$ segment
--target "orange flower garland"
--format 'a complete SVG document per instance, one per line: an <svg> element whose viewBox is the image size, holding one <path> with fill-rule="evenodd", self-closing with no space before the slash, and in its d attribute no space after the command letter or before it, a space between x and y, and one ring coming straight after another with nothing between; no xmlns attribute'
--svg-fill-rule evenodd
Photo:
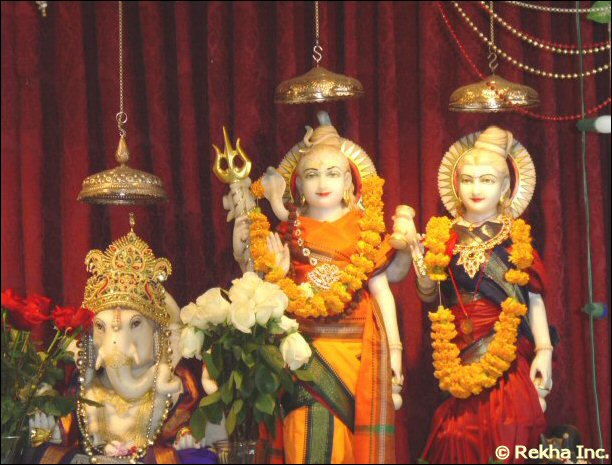
<svg viewBox="0 0 612 465"><path fill-rule="evenodd" d="M285 275L284 271L277 266L274 254L268 250L267 239L270 233L270 224L266 216L258 209L250 213L251 225L251 249L255 264L255 270L264 273L267 281L277 283L289 298L288 311L300 317L313 318L338 315L344 312L348 303L353 300L353 293L361 289L374 267L379 247L382 241L381 235L386 231L383 214L383 206L382 197L384 180L376 175L363 180L362 196L365 209L364 215L359 221L361 232L357 247L359 252L350 257L351 263L345 267L341 274L340 280L332 285L331 289L321 291L312 287L306 288ZM255 195L259 194L263 197L263 186L258 180L251 188Z"/></svg>
<svg viewBox="0 0 612 465"><path fill-rule="evenodd" d="M512 297L508 297L501 305L502 309L498 320L495 324L495 335L485 355L480 361L466 365L462 364L459 347L453 341L457 335L453 314L450 309L439 306L437 312L430 312L429 317L432 323L432 341L435 376L439 381L440 388L451 393L454 397L465 398L480 394L483 390L494 386L502 375L508 370L515 359L517 351L516 344L521 317L527 314L528 307ZM425 244L429 249L425 259L431 279L439 282L447 279L445 268L450 262L450 257L445 253L453 222L447 218L431 218L427 226ZM524 285L529 281L529 275L522 270L533 264L533 250L531 244L530 227L522 220L516 220L513 225L511 236L513 240L512 253L509 260L520 269L507 271L505 278L508 282ZM448 257L448 262L441 257Z"/></svg>

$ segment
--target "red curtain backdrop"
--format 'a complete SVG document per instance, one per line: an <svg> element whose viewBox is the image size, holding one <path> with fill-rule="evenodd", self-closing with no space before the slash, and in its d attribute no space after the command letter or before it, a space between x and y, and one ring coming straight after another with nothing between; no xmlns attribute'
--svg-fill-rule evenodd
<svg viewBox="0 0 612 465"><path fill-rule="evenodd" d="M221 145L224 124L254 160L253 180L269 165L277 165L284 153L303 136L305 124L316 125L314 106L275 106L272 95L277 84L310 69L313 28L312 2L124 2L125 83L128 141L135 167L156 173L163 181L171 200L165 206L130 208L90 206L75 201L85 176L113 166L118 136L115 118L118 108L117 2L49 2L48 17L42 18L33 2L2 2L2 289L11 287L23 293L41 292L64 304L80 304L87 276L83 261L90 248L103 248L128 230L128 211L137 211L137 232L150 243L158 256L168 257L175 268L167 287L182 306L212 286L226 286L239 273L231 258L231 224L226 223L221 199L228 189L212 175L213 143ZM535 242L552 277L545 300L550 320L562 336L554 358L554 388L549 398L549 424L573 423L582 431L587 446L597 446L596 412L592 379L589 319L580 309L588 301L586 221L582 180L581 137L574 123L545 122L514 114L460 114L447 111L449 95L456 87L478 80L453 43L434 2L321 2L321 36L325 67L360 79L367 93L361 100L324 105L341 133L364 147L387 182L385 197L388 221L397 203L414 205L420 230L431 216L445 213L437 192L437 168L446 149L460 137L494 123L510 130L533 156L539 178L535 195L524 217L533 225ZM433 375L427 310L416 297L413 273L405 281L394 286L405 350L405 402L397 421L398 461L413 461L421 454L433 412L443 399ZM592 213L592 244L595 300L609 303L610 249L610 135L587 135L587 165ZM546 80L524 73L500 58L499 75L537 88L543 101L540 111L553 115L580 112L580 81ZM538 37L559 42L576 42L575 16L526 11L501 1L495 10L510 23ZM610 452L610 324L608 320L594 322L603 432ZM521 61L544 69L571 72L578 70L577 58L540 52L498 28L498 45ZM481 69L486 69L486 49L448 2L444 6L462 41ZM609 96L609 73L586 79L586 106L593 106ZM607 39L606 27L583 19L582 27L585 44ZM481 30L488 30L487 16L477 2L461 2ZM586 69L606 63L609 55L586 57Z"/></svg>

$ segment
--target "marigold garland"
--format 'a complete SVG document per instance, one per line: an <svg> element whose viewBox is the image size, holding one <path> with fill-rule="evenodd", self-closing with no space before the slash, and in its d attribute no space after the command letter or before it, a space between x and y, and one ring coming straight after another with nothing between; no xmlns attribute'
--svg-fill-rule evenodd
<svg viewBox="0 0 612 465"><path fill-rule="evenodd" d="M480 361L466 365L461 362L459 346L452 342L458 334L454 323L455 317L450 309L439 306L437 312L430 312L429 317L432 323L432 341L435 376L439 381L440 388L449 392L456 398L467 398L495 385L500 377L509 369L517 354L516 344L521 317L527 314L528 307L512 297L508 297L501 305L502 309L498 320L495 324L495 334L485 355ZM446 252L452 226L451 220L444 217L431 219L427 226L425 244L428 249L425 260L428 267L430 278L435 281L443 281L447 279L446 268L451 261ZM531 243L530 227L522 220L517 220L513 223L511 235L513 242L510 262L516 265L518 269L509 270L504 277L508 282L525 286L529 280L529 274L523 271L533 263L533 250Z"/></svg>
<svg viewBox="0 0 612 465"><path fill-rule="evenodd" d="M328 290L320 291L310 288L310 292L290 278L285 276L284 270L276 266L275 255L268 250L267 239L270 233L270 224L266 216L258 209L250 213L251 225L251 249L255 264L255 270L265 273L266 281L277 283L289 298L288 311L300 317L309 318L332 316L341 314L352 300L355 292L362 289L369 273L374 269L377 256L382 239L381 235L386 231L384 220L382 196L384 180L376 175L363 180L362 197L365 209L363 217L359 221L361 232L357 247L360 252L350 256L351 263L344 268L338 281ZM251 189L256 197L261 198L265 190L260 180L252 184Z"/></svg>
<svg viewBox="0 0 612 465"><path fill-rule="evenodd" d="M252 183L250 189L253 194L257 199L261 199L264 197L265 193L265 188L263 184L263 179L261 178L256 181Z"/></svg>

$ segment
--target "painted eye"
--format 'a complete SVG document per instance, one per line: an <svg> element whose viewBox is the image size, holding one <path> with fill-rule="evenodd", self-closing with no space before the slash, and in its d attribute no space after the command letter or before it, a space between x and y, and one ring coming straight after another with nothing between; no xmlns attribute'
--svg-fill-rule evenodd
<svg viewBox="0 0 612 465"><path fill-rule="evenodd" d="M132 330L140 326L141 325L141 321L140 319L136 319L132 321L130 325Z"/></svg>
<svg viewBox="0 0 612 465"><path fill-rule="evenodd" d="M96 321L95 326L96 329L102 332L105 330L105 327L103 323L99 321Z"/></svg>
<svg viewBox="0 0 612 465"><path fill-rule="evenodd" d="M472 179L468 177L462 177L460 180L461 183L471 183Z"/></svg>

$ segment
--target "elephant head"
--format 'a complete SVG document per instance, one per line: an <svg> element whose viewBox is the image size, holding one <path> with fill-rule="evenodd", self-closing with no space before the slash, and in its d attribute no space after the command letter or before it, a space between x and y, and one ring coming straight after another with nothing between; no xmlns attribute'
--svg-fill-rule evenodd
<svg viewBox="0 0 612 465"><path fill-rule="evenodd" d="M165 303L171 318L169 338L164 328L138 311L126 308L118 308L102 311L96 314L93 330L93 342L95 371L104 370L113 389L124 399L138 399L152 389L157 374L156 392L164 394L175 393L180 390L180 381L172 373L172 369L181 357L176 346L178 341L174 335L175 327L173 315L178 315L178 307L170 295L166 294ZM167 350L161 342L164 337L169 339L168 347L173 348L171 357L167 357L161 352ZM160 360L159 366L155 365Z"/></svg>

